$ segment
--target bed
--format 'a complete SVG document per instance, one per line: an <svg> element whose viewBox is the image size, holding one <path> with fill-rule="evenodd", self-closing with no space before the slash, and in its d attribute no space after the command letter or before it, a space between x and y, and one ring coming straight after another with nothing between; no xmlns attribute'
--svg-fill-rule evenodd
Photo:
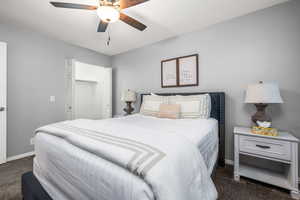
<svg viewBox="0 0 300 200"><path fill-rule="evenodd" d="M114 119L102 120L95 125L94 121L88 120L76 120L71 126L67 123L61 124L57 127L52 127L52 135L50 129L41 129L36 136L35 141L36 156L34 160L34 173L24 174L22 188L25 200L36 199L41 196L44 200L53 199L65 200L74 199L122 199L126 200L182 199L187 196L180 197L176 192L168 192L168 188L175 188L185 191L181 185L176 185L177 177L170 176L165 172L159 172L160 165L164 165L163 158L165 153L172 158L173 150L179 148L182 158L187 164L198 166L192 159L183 159L184 155L201 153L204 163L206 170L201 171L201 176L212 175L217 162L220 166L224 166L224 138L225 134L224 99L224 93L210 93L212 105L211 118L193 120L189 119L176 121L168 119L159 119L154 117L137 114L131 116ZM158 157L161 156L160 164L146 174L143 170L149 166L145 164L142 171L137 167L130 171L131 168L122 167L123 161L127 159L128 154L120 155L126 150L119 151L121 139L118 138L118 146L113 147L109 144L104 144L100 147L96 145L87 147L86 144L91 144L92 140L85 143L83 138L71 138L73 132L92 134L90 127L101 132L115 132L117 137L121 131L130 130L131 138L141 137L138 133L156 130L148 134L155 134L159 141L154 141L142 147L141 143L135 145L139 145L139 150L143 149L156 148ZM214 188L206 186L211 183L202 183L202 196L207 195L204 199L216 199ZM181 163L171 166L169 174L186 173L183 177L193 176L193 172L182 172L184 165L177 167ZM171 145L176 144L177 148L169 148L167 141L170 137L174 138ZM158 94L161 95L194 95L203 93L179 93L177 94ZM101 139L107 143L107 135L103 135ZM144 142L151 140L146 133ZM196 148L186 151L188 145ZM141 104L143 101L143 97L149 94L141 94ZM119 155L111 153L105 154L106 149ZM173 164L171 158L165 165ZM128 144L128 142L122 141L121 145ZM115 157L123 158L115 161ZM160 180L155 176L159 174ZM197 148L197 153L192 151ZM162 143L161 147L156 143ZM169 184L168 179L173 181ZM98 154L101 149L101 156ZM186 146L182 145L186 141ZM194 173L198 173L197 168ZM201 180L196 182L200 184ZM61 131L60 135L56 134Z"/></svg>

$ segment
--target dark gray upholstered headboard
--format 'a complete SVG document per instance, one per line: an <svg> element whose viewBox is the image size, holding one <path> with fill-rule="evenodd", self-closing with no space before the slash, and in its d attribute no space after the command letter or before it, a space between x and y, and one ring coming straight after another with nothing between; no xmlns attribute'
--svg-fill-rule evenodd
<svg viewBox="0 0 300 200"><path fill-rule="evenodd" d="M216 119L217 121L218 119L219 127L219 151L218 162L219 166L225 166L225 93L223 92L199 92L197 93L155 93L158 95L166 96L179 95L183 95L185 96L190 95L209 94L211 97L212 110L211 111L211 117ZM151 95L149 94L141 94L141 99L140 103L142 104L144 95Z"/></svg>

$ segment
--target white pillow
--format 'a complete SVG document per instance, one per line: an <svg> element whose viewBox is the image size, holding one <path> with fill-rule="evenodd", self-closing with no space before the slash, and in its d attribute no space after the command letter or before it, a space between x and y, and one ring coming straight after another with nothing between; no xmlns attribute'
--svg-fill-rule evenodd
<svg viewBox="0 0 300 200"><path fill-rule="evenodd" d="M206 119L210 117L211 109L211 99L209 94L205 94L203 95L198 95L178 96L169 96L169 103L172 104L179 104L181 108L180 118L201 118Z"/></svg>
<svg viewBox="0 0 300 200"><path fill-rule="evenodd" d="M140 113L144 115L155 116L159 113L161 103L162 104L168 104L168 97L164 96L152 95L147 95L143 96L143 102L140 111Z"/></svg>

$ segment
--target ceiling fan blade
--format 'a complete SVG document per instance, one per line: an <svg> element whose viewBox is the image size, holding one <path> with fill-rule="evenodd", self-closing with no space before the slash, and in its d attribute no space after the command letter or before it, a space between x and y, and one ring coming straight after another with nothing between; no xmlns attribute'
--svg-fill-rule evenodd
<svg viewBox="0 0 300 200"><path fill-rule="evenodd" d="M131 7L148 1L150 0L120 0L120 8L123 9Z"/></svg>
<svg viewBox="0 0 300 200"><path fill-rule="evenodd" d="M126 15L127 14L120 13L120 20L133 27L141 31L145 30L147 27L147 26L136 20Z"/></svg>
<svg viewBox="0 0 300 200"><path fill-rule="evenodd" d="M100 32L105 32L108 26L108 23L104 22L105 21L100 20L100 23L99 23L97 31Z"/></svg>
<svg viewBox="0 0 300 200"><path fill-rule="evenodd" d="M95 10L99 7L95 6L88 5L76 4L71 3L55 2L49 2L54 6L60 8L65 8L78 9L91 10Z"/></svg>

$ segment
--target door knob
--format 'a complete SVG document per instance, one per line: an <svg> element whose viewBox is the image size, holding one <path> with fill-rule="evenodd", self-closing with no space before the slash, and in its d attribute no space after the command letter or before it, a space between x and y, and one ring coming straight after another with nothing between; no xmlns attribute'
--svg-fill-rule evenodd
<svg viewBox="0 0 300 200"><path fill-rule="evenodd" d="M0 112L6 111L5 110L5 108L4 107L0 107Z"/></svg>

